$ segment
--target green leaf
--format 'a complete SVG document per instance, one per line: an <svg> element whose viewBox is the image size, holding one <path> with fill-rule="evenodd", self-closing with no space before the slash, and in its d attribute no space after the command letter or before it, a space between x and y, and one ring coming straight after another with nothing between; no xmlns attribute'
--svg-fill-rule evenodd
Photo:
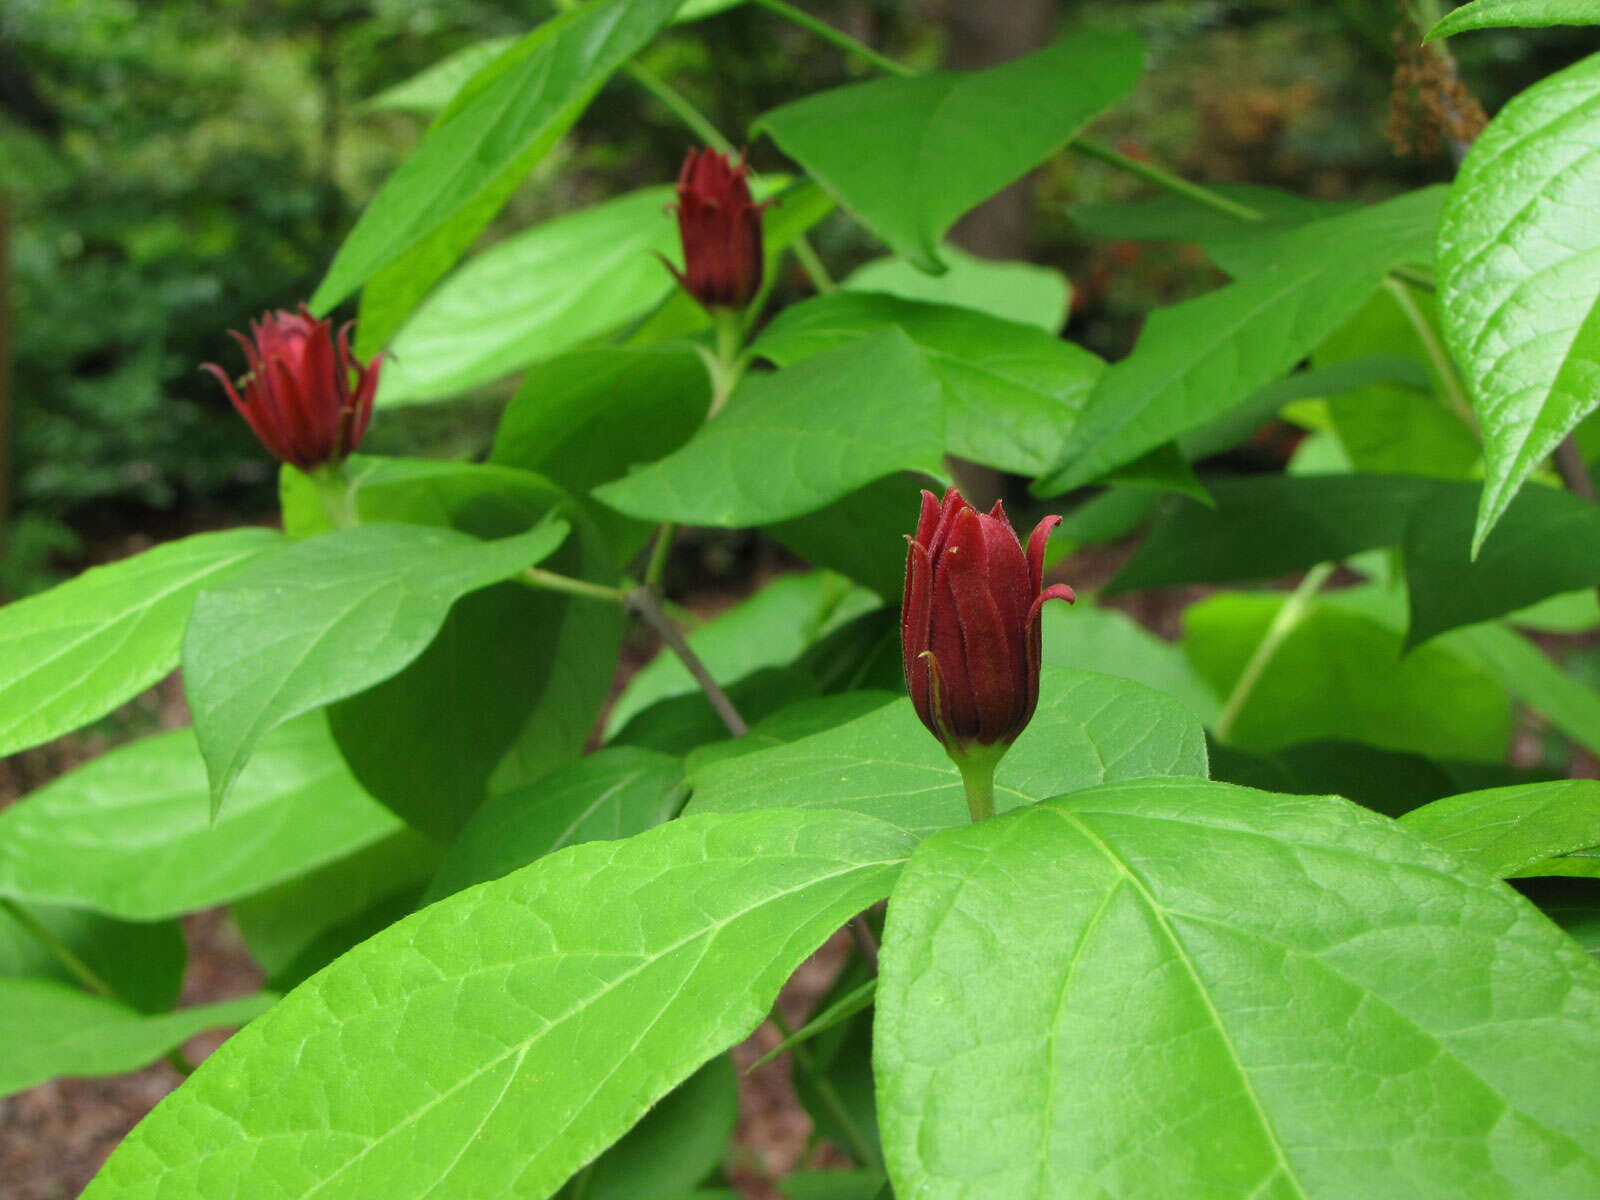
<svg viewBox="0 0 1600 1200"><path fill-rule="evenodd" d="M22 920L6 906L0 906L0 977L48 979L79 986L81 982L29 926L36 921L111 988L116 997L143 1013L162 1013L171 1009L178 999L187 957L185 939L177 921L127 922L80 909L30 903L22 906Z"/></svg>
<svg viewBox="0 0 1600 1200"><path fill-rule="evenodd" d="M1505 106L1475 142L1453 183L1438 231L1439 302L1446 341L1467 382L1483 432L1487 476L1472 548L1475 552L1529 474L1600 401L1600 224L1592 219L1592 199L1600 185L1600 155L1595 152L1593 129L1600 116L1600 55L1593 55L1527 89Z"/></svg>
<svg viewBox="0 0 1600 1200"><path fill-rule="evenodd" d="M808 647L859 614L880 607L877 598L829 571L815 571L780 576L746 599L688 634L687 642L720 685L730 685L760 669L790 663ZM606 720L606 737L614 736L637 713L663 699L698 692L698 685L675 654L663 648L656 658L633 676L611 707Z"/></svg>
<svg viewBox="0 0 1600 1200"><path fill-rule="evenodd" d="M870 814L920 836L970 820L958 770L917 717L909 700L901 700L836 728L783 746L707 765L692 772L689 813L728 812L775 808L844 809ZM1042 673L1039 707L1031 723L999 765L996 775L996 807L1002 811L1061 792L1109 781L1167 775L1206 775L1204 736L1197 719L1174 700L1133 682L1047 666Z"/></svg>
<svg viewBox="0 0 1600 1200"><path fill-rule="evenodd" d="M653 461L680 448L703 423L711 400L710 380L700 356L688 347L638 348L611 347L572 352L531 367L500 420L490 461L539 472L574 494L583 495L599 484L622 476L636 466ZM615 545L640 547L651 526L617 517L604 510L596 515L610 526Z"/></svg>
<svg viewBox="0 0 1600 1200"><path fill-rule="evenodd" d="M555 551L570 529L565 522L548 520L524 535L486 544L452 531L405 525L358 526L296 544L274 557L252 565L197 599L183 642L184 683L211 786L211 810L215 813L259 740L289 718L355 693L391 677L427 647L458 597L506 578Z"/></svg>
<svg viewBox="0 0 1600 1200"><path fill-rule="evenodd" d="M778 1182L778 1192L789 1200L874 1200L888 1196L885 1177L880 1171L873 1170L833 1171L798 1171Z"/></svg>
<svg viewBox="0 0 1600 1200"><path fill-rule="evenodd" d="M898 257L888 256L866 262L839 284L844 291L886 294L904 299L967 308L1007 321L1036 326L1058 335L1068 319L1073 287L1060 271L1024 262L990 260L971 255L948 243L939 250L949 269L941 275L928 275Z"/></svg>
<svg viewBox="0 0 1600 1200"><path fill-rule="evenodd" d="M487 39L464 46L411 78L388 88L364 102L362 109L370 112L401 111L431 116L444 109L470 79L519 40L515 35Z"/></svg>
<svg viewBox="0 0 1600 1200"><path fill-rule="evenodd" d="M1210 507L1186 500L1170 504L1133 557L1107 586L1108 593L1197 582L1219 583L1253 579L1271 579L1324 562L1338 561L1368 549L1399 544L1413 510L1431 503L1440 490L1436 481L1421 478L1347 474L1323 476L1260 476L1213 480L1208 487L1215 505Z"/></svg>
<svg viewBox="0 0 1600 1200"><path fill-rule="evenodd" d="M52 739L97 718L158 681L177 665L182 632L196 593L283 542L280 536L266 529L244 528L180 539L110 565L92 568L56 588L0 607L0 758Z"/></svg>
<svg viewBox="0 0 1600 1200"><path fill-rule="evenodd" d="M874 1058L889 1174L898 1194L968 1200L1100 1195L1232 1200L1242 1197L1583 1197L1600 1189L1600 1110L1593 1104L1592 1067L1600 1061L1600 967L1506 886L1379 817L1337 799L1278 796L1194 780L1104 786L930 838L917 848L891 899L883 947Z"/></svg>
<svg viewBox="0 0 1600 1200"><path fill-rule="evenodd" d="M1414 509L1406 526L1403 544L1411 613L1406 645L1414 646L1446 630L1508 614L1551 595L1600 583L1600 508L1568 493L1543 486L1529 486L1519 492L1471 559L1477 491L1475 484L1455 485Z"/></svg>
<svg viewBox="0 0 1600 1200"><path fill-rule="evenodd" d="M765 526L763 531L813 566L834 570L860 583L892 605L900 603L904 581L904 536L908 528L908 503L929 480L909 473L894 473L873 482L816 511L794 519Z"/></svg>
<svg viewBox="0 0 1600 1200"><path fill-rule="evenodd" d="M747 1073L773 1060L797 1045L803 1044L861 1012L872 1004L877 984L876 978L871 978L849 989L836 999L822 1007L820 1012L758 1059L747 1069Z"/></svg>
<svg viewBox="0 0 1600 1200"><path fill-rule="evenodd" d="M685 1197L723 1161L738 1114L738 1076L729 1057L724 1054L713 1059L654 1106L637 1125L592 1164L581 1183L575 1180L557 1194L559 1200L638 1200L642 1197Z"/></svg>
<svg viewBox="0 0 1600 1200"><path fill-rule="evenodd" d="M1071 609L1046 604L1043 609L1042 658L1048 664L1130 680L1176 699L1205 725L1213 724L1221 709L1217 697L1189 664L1181 648L1150 633L1128 616L1112 608L1092 605L1082 596Z"/></svg>
<svg viewBox="0 0 1600 1200"><path fill-rule="evenodd" d="M835 292L786 309L764 332L753 349L783 368L898 327L925 356L944 397L947 451L972 461L1030 475L1052 465L1072 424L1106 365L1096 355L1033 327L999 319L968 309L871 293Z"/></svg>
<svg viewBox="0 0 1600 1200"><path fill-rule="evenodd" d="M1246 183L1217 183L1208 189L1262 214L1261 220L1247 220L1174 193L1164 193L1141 202L1077 203L1067 207L1068 218L1083 232L1098 238L1141 241L1167 240L1208 244L1214 241L1232 242L1249 235L1290 228L1353 210L1352 202L1319 200L1262 185Z"/></svg>
<svg viewBox="0 0 1600 1200"><path fill-rule="evenodd" d="M1424 38L1424 43L1465 31L1489 28L1540 28L1557 25L1587 25L1600 24L1600 0L1474 0L1455 9L1436 22Z"/></svg>
<svg viewBox="0 0 1600 1200"><path fill-rule="evenodd" d="M1502 877L1521 872L1545 860L1600 845L1600 783L1590 780L1562 780L1483 790L1440 799L1407 813L1400 821L1412 831L1470 861L1490 873Z"/></svg>
<svg viewBox="0 0 1600 1200"><path fill-rule="evenodd" d="M1442 191L1430 187L1387 202L1259 238L1254 251L1271 264L1225 287L1151 315L1131 356L1108 371L1097 384L1054 469L1035 488L1041 495L1054 495L1088 483L1148 451L1222 415L1289 370L1361 308L1389 269L1408 257L1421 233L1434 227Z"/></svg>
<svg viewBox="0 0 1600 1200"><path fill-rule="evenodd" d="M411 912L441 860L441 847L411 830L402 828L388 836L334 862L294 878L233 905L232 914L253 955L275 990L287 991L360 942Z"/></svg>
<svg viewBox="0 0 1600 1200"><path fill-rule="evenodd" d="M874 689L857 689L797 701L782 708L755 723L743 737L706 743L696 746L683 759L686 774L696 774L711 763L783 745L838 727L901 698L896 692Z"/></svg>
<svg viewBox="0 0 1600 1200"><path fill-rule="evenodd" d="M1474 663L1517 699L1544 715L1553 725L1591 751L1600 755L1600 695L1568 674L1528 640L1510 629L1487 624L1453 630L1435 641Z"/></svg>
<svg viewBox="0 0 1600 1200"><path fill-rule="evenodd" d="M726 409L676 452L623 478L594 489L596 497L622 513L645 519L714 526L740 526L779 521L811 512L880 477L905 468L940 473L945 443L944 418L937 384L924 358L905 334L891 330L813 357L797 368L744 378Z"/></svg>
<svg viewBox="0 0 1600 1200"><path fill-rule="evenodd" d="M1090 119L1129 93L1140 73L1143 55L1140 40L1127 34L1089 33L1063 39L1030 55L983 71L934 73L855 84L814 95L764 115L751 130L766 133L888 246L924 272L937 274L946 269L939 252L943 235L958 217L1058 151Z"/></svg>
<svg viewBox="0 0 1600 1200"><path fill-rule="evenodd" d="M151 1016L114 1001L50 981L0 978L0 1043L8 1048L0 1061L0 1096L10 1095L52 1078L115 1075L143 1067L203 1030L248 1022L269 1008L276 998L266 994Z"/></svg>
<svg viewBox="0 0 1600 1200"><path fill-rule="evenodd" d="M130 920L149 921L223 904L302 873L372 843L396 829L396 819L360 788L339 756L320 714L309 714L267 735L237 782L226 808L210 821L206 772L192 730L173 731L120 747L59 778L0 813L0 894L20 900L80 906Z"/></svg>
<svg viewBox="0 0 1600 1200"><path fill-rule="evenodd" d="M551 20L490 61L467 84L362 214L312 298L311 308L323 314L403 256L411 276L406 289L413 304L477 236L525 176L572 125L608 77L664 27L682 0L598 0ZM385 330L363 329L365 344L382 344L411 304L388 310Z"/></svg>
<svg viewBox="0 0 1600 1200"><path fill-rule="evenodd" d="M684 799L678 788L683 776L683 764L677 757L638 747L612 747L558 768L531 784L491 797L471 818L447 852L423 899L428 904L475 884L496 879L564 847L596 840L619 840L641 832L673 817Z"/></svg>
<svg viewBox="0 0 1600 1200"><path fill-rule="evenodd" d="M654 1101L760 1024L790 973L848 917L884 897L910 848L910 838L878 821L852 814L775 812L676 821L625 841L572 846L508 877L450 897L392 927L346 955L228 1043L123 1142L85 1194L86 1200L197 1197L269 1187L288 1196L323 1189L402 1200L430 1195L545 1197L638 1120Z"/></svg>
<svg viewBox="0 0 1600 1200"><path fill-rule="evenodd" d="M374 796L421 830L447 840L491 791L514 787L581 753L608 692L622 627L621 608L508 583L477 591L457 602L427 650L389 680L337 704L329 711L332 730L355 774ZM519 532L558 509L573 522L576 533L543 564L547 570L592 582L615 583L616 570L596 524L569 494L534 473L496 465L356 457L348 468L361 482L357 498L363 520L447 526L486 540ZM285 496L285 523L292 528L305 524L315 499L298 487Z"/></svg>
<svg viewBox="0 0 1600 1200"><path fill-rule="evenodd" d="M1503 761L1511 731L1509 703L1497 684L1470 660L1441 642L1423 646L1401 657L1401 633L1370 616L1349 610L1329 599L1318 599L1281 644L1251 690L1228 735L1229 743L1247 750L1271 751L1306 740L1349 739L1433 758ZM1196 671L1218 696L1228 696L1285 599L1283 594L1220 593L1184 610L1184 649Z"/></svg>

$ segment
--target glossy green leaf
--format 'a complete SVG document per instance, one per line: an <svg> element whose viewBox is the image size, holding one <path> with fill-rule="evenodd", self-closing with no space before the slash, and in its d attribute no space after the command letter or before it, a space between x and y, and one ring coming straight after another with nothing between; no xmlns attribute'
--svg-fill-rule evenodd
<svg viewBox="0 0 1600 1200"><path fill-rule="evenodd" d="M1502 877L1523 871L1547 859L1600 845L1600 782L1580 779L1512 786L1474 792L1436 800L1405 815L1400 821L1415 833L1471 861L1490 873Z"/></svg>
<svg viewBox="0 0 1600 1200"><path fill-rule="evenodd" d="M342 858L233 904L232 914L252 954L275 990L288 991L344 952L412 911L442 859L441 846L404 827L388 836Z"/></svg>
<svg viewBox="0 0 1600 1200"><path fill-rule="evenodd" d="M1067 215L1081 231L1098 238L1135 241L1166 240L1207 244L1213 241L1233 241L1248 234L1289 228L1349 211L1355 206L1349 202L1320 200L1257 184L1228 182L1210 185L1210 189L1261 214L1261 220L1247 220L1175 193L1165 193L1140 202L1078 203L1067 207Z"/></svg>
<svg viewBox="0 0 1600 1200"><path fill-rule="evenodd" d="M691 773L692 794L687 813L726 812L773 808L848 809L881 818L920 836L970 820L958 770L917 717L909 700L902 700L828 731L773 749L713 763ZM1031 723L999 765L996 775L996 806L1001 812L1058 793L1110 781L1168 775L1205 776L1204 736L1196 717L1173 699L1129 681L1047 666L1042 675L1039 707Z"/></svg>
<svg viewBox="0 0 1600 1200"><path fill-rule="evenodd" d="M411 78L388 88L364 102L362 107L369 111L402 111L431 116L444 109L470 79L519 40L516 36L501 36L482 40L462 47Z"/></svg>
<svg viewBox="0 0 1600 1200"><path fill-rule="evenodd" d="M1593 198L1600 185L1600 155L1595 152L1593 131L1600 114L1600 55L1593 55L1531 87L1506 105L1475 142L1452 186L1438 232L1439 301L1445 339L1466 380L1483 431L1487 476L1472 548L1477 549L1527 477L1600 400L1600 223L1593 220Z"/></svg>
<svg viewBox="0 0 1600 1200"><path fill-rule="evenodd" d="M1006 321L1042 327L1049 334L1059 334L1068 319L1072 298L1072 285L1060 271L1025 262L990 260L971 255L948 243L939 252L949 269L940 275L928 275L898 257L888 256L867 262L841 281L839 286L846 291L887 294L905 299L972 309Z"/></svg>
<svg viewBox="0 0 1600 1200"><path fill-rule="evenodd" d="M1132 355L1108 371L1096 386L1054 469L1036 486L1040 494L1054 495L1080 486L1225 413L1286 372L1359 310L1390 268L1405 260L1436 220L1443 193L1435 188L1420 190L1374 206L1277 233L1263 234L1254 248L1270 265L1228 286L1151 314Z"/></svg>
<svg viewBox="0 0 1600 1200"><path fill-rule="evenodd" d="M766 328L754 350L783 368L896 327L906 334L926 358L944 396L947 451L979 463L1025 474L1037 473L1054 462L1067 433L1106 365L1097 356L1036 328L994 318L974 310L871 293L835 292L786 309Z"/></svg>
<svg viewBox="0 0 1600 1200"><path fill-rule="evenodd" d="M423 899L427 904L473 885L499 878L563 847L598 840L615 840L630 837L673 817L682 804L683 764L678 758L647 749L625 746L604 749L557 769L533 783L494 796L481 807L450 846Z"/></svg>
<svg viewBox="0 0 1600 1200"><path fill-rule="evenodd" d="M877 598L831 572L815 571L782 576L690 633L686 640L719 684L729 685L764 667L781 666L794 660L809 646L853 618L880 605ZM607 737L615 734L637 713L662 699L697 692L698 686L676 655L663 648L656 658L634 675L610 708L606 723Z"/></svg>
<svg viewBox="0 0 1600 1200"><path fill-rule="evenodd" d="M814 511L871 481L902 469L921 469L938 474L946 441L940 390L923 355L905 334L893 329L810 358L794 369L746 376L726 409L674 454L594 490L597 497L620 512L639 518L718 526L739 526L779 521Z"/></svg>
<svg viewBox="0 0 1600 1200"><path fill-rule="evenodd" d="M487 543L447 530L405 525L364 525L302 542L244 570L198 597L182 643L185 687L211 786L211 808L215 812L258 742L275 727L300 714L358 692L392 676L428 647L454 602L468 592L502 580L551 554L570 529L564 521L546 521L523 535Z"/></svg>
<svg viewBox="0 0 1600 1200"><path fill-rule="evenodd" d="M390 834L399 822L360 788L339 756L320 714L307 714L264 738L215 821L210 821L206 772L192 730L165 733L120 747L51 782L0 813L0 894L24 901L76 905L130 920L156 920L226 903L336 859Z"/></svg>
<svg viewBox="0 0 1600 1200"><path fill-rule="evenodd" d="M1233 1200L1242 1197L1584 1197L1600 1188L1600 1111L1593 1103L1593 1069L1600 1064L1600 967L1506 886L1384 819L1337 799L1279 796L1194 780L1100 787L927 839L913 855L891 900L883 947L874 1057L889 1173L898 1194L942 1200L1028 1200L1085 1195Z"/></svg>
<svg viewBox="0 0 1600 1200"><path fill-rule="evenodd" d="M449 838L490 792L519 786L582 751L608 692L622 627L621 608L507 582L475 592L455 603L434 641L404 671L330 708L330 726L355 774L373 795L419 829L441 838ZM601 532L582 504L538 474L498 465L355 457L347 469L360 480L358 503L363 520L447 526L486 540L520 532L559 508L576 532L543 565L544 569L593 582L614 584L617 571ZM314 497L297 488L284 496L286 526L318 528L307 519L316 513Z"/></svg>
<svg viewBox="0 0 1600 1200"><path fill-rule="evenodd" d="M879 689L855 689L834 694L803 699L782 708L753 724L745 736L696 745L683 759L686 774L695 775L711 763L775 747L825 732L854 720L901 698L897 692Z"/></svg>
<svg viewBox="0 0 1600 1200"><path fill-rule="evenodd" d="M884 897L912 843L903 832L855 814L777 812L679 820L628 840L572 847L522 870L431 906L353 950L227 1044L123 1142L85 1194L86 1200L197 1197L270 1187L288 1196L321 1191L409 1200L430 1194L546 1196L636 1122L654 1101L759 1025L791 971L848 917Z"/></svg>
<svg viewBox="0 0 1600 1200"><path fill-rule="evenodd" d="M177 665L183 628L198 592L282 543L280 536L266 529L244 528L180 539L112 564L89 569L59 587L0 607L0 758L59 736L93 720L157 682Z"/></svg>
<svg viewBox="0 0 1600 1200"><path fill-rule="evenodd" d="M268 1009L276 998L266 994L150 1016L111 1000L51 981L0 978L0 1065L0 1096L9 1095L53 1078L114 1075L141 1068L198 1033L215 1027L244 1024Z"/></svg>
<svg viewBox="0 0 1600 1200"><path fill-rule="evenodd" d="M627 1134L596 1160L584 1175L557 1193L558 1200L638 1200L642 1197L689 1198L695 1185L707 1178L728 1152L728 1143L738 1116L739 1095L737 1073L728 1055L714 1058L655 1105Z"/></svg>
<svg viewBox="0 0 1600 1200"><path fill-rule="evenodd" d="M838 572L866 587L888 602L899 605L904 582L904 534L912 527L906 514L914 510L919 492L929 482L926 478L897 472L876 480L813 512L787 521L765 525L764 532L814 566Z"/></svg>
<svg viewBox="0 0 1600 1200"><path fill-rule="evenodd" d="M68 970L57 952L48 947L32 927L35 921L108 986L114 995L141 1013L162 1013L171 1009L178 998L187 959L186 943L178 921L127 922L86 910L33 903L0 907L0 977L19 979L48 979L81 987L81 977Z"/></svg>
<svg viewBox="0 0 1600 1200"><path fill-rule="evenodd" d="M1495 682L1468 658L1438 642L1402 654L1401 634L1374 618L1319 599L1283 641L1253 687L1228 735L1228 742L1244 749L1270 751L1299 742L1330 739L1351 739L1434 758L1503 761L1511 730L1509 702ZM1192 666L1218 696L1228 696L1286 597L1282 594L1221 593L1185 609L1183 646Z"/></svg>
<svg viewBox="0 0 1600 1200"><path fill-rule="evenodd" d="M1047 604L1042 610L1043 661L1049 664L1126 679L1169 695L1209 726L1221 711L1218 699L1190 665L1180 647L1164 641L1123 613L1108 607L1098 607L1081 598L1072 608Z"/></svg>
<svg viewBox="0 0 1600 1200"><path fill-rule="evenodd" d="M1425 37L1424 42L1466 31L1488 28L1540 28L1558 25L1600 25L1600 0L1473 0L1446 14L1434 24Z"/></svg>
<svg viewBox="0 0 1600 1200"><path fill-rule="evenodd" d="M570 127L608 77L664 27L681 0L600 0L556 17L490 61L465 86L367 208L339 250L310 304L323 314L404 255L409 275L405 288L413 305L490 221L524 177ZM363 329L364 345L382 344L411 304L388 308L385 330Z"/></svg>
<svg viewBox="0 0 1600 1200"><path fill-rule="evenodd" d="M1125 96L1139 77L1143 55L1139 39L1125 34L1088 33L1066 38L1030 55L983 71L930 73L908 78L879 79L813 95L762 116L752 130L766 133L894 251L930 274L944 271L939 249L945 232L959 216L1056 152L1090 119Z"/></svg>

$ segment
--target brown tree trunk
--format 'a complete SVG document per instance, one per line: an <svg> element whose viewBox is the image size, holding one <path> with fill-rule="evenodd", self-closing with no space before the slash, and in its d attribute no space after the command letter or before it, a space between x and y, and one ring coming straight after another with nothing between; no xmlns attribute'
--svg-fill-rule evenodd
<svg viewBox="0 0 1600 1200"><path fill-rule="evenodd" d="M1020 57L1049 43L1055 30L1055 0L946 0L945 22L948 33L946 65L966 69L990 66ZM1004 190L959 220L951 235L957 245L983 257L999 259L1027 258L1035 209L1033 180L1030 174Z"/></svg>

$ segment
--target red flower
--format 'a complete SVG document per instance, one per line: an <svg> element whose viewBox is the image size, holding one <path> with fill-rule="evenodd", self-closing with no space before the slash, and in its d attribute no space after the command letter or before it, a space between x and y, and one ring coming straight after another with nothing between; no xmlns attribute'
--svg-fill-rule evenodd
<svg viewBox="0 0 1600 1200"><path fill-rule="evenodd" d="M744 308L759 290L763 275L762 206L754 204L746 181L747 169L742 157L735 167L727 156L711 150L690 150L678 178L676 212L686 268L684 274L669 266L679 283L704 307Z"/></svg>
<svg viewBox="0 0 1600 1200"><path fill-rule="evenodd" d="M989 515L979 514L951 487L940 504L925 490L916 536L910 540L902 617L903 663L908 690L920 719L954 756L970 754L974 746L1007 747L1029 723L1038 702L1041 647L1041 605L1048 599L1074 600L1072 588L1057 584L1041 591L1044 548L1051 530L1062 518L1048 516L1032 531L1025 554L998 501Z"/></svg>
<svg viewBox="0 0 1600 1200"><path fill-rule="evenodd" d="M232 403L251 427L264 447L281 461L306 471L347 456L358 446L370 420L382 355L365 367L354 358L348 344L348 324L333 338L330 322L314 319L302 303L297 314L280 310L252 323L250 339L230 330L244 350L250 372L241 382L245 393L242 399L221 367L208 363L201 366L220 380Z"/></svg>

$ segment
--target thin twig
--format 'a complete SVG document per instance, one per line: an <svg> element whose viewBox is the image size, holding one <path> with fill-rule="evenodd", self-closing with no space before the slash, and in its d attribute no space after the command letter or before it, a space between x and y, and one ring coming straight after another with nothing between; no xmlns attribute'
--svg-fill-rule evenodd
<svg viewBox="0 0 1600 1200"><path fill-rule="evenodd" d="M514 577L518 581L533 587L615 604L626 604L627 595L622 589L591 583L530 566Z"/></svg>
<svg viewBox="0 0 1600 1200"><path fill-rule="evenodd" d="M858 914L850 920L848 927L863 958L869 966L874 975L879 971L879 946L873 931L863 915Z"/></svg>
<svg viewBox="0 0 1600 1200"><path fill-rule="evenodd" d="M1575 438L1569 434L1557 447L1552 455L1555 467L1568 491L1590 502L1596 501L1596 490Z"/></svg>
<svg viewBox="0 0 1600 1200"><path fill-rule="evenodd" d="M641 586L625 594L627 607L653 629L684 664L732 736L742 738L748 731L748 727L726 694L662 609L659 600L651 589Z"/></svg>

